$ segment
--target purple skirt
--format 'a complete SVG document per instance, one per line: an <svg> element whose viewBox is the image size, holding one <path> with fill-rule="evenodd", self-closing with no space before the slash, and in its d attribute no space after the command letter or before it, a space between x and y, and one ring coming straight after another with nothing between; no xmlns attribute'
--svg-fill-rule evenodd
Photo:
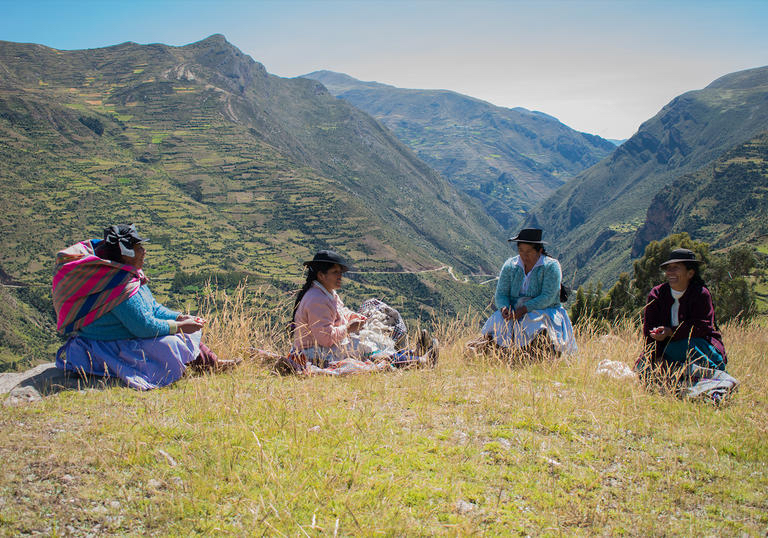
<svg viewBox="0 0 768 538"><path fill-rule="evenodd" d="M56 366L61 369L83 374L121 378L129 387L139 390L148 390L168 385L178 380L183 376L187 364L195 359L199 354L199 348L202 331L189 334L182 333L154 338L102 341L73 336L57 351Z"/></svg>

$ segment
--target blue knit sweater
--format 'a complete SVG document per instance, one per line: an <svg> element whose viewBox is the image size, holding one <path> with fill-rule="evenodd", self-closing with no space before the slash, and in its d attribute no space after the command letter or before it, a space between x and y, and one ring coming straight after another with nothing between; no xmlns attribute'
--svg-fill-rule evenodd
<svg viewBox="0 0 768 538"><path fill-rule="evenodd" d="M161 305L155 300L147 285L142 285L135 294L115 307L110 311L84 327L78 332L79 336L95 340L107 341L137 338L151 338L171 334L171 329L168 320L175 320L180 314Z"/></svg>
<svg viewBox="0 0 768 538"><path fill-rule="evenodd" d="M521 288L525 275L523 268L518 264L519 256L515 256L504 263L500 273L495 295L495 303L498 309L505 307L515 308L518 299L524 296L531 298L524 304L529 311L560 306L560 288L562 276L560 264L556 259L546 256L542 256L542 264L533 268L530 274L527 292L523 296Z"/></svg>

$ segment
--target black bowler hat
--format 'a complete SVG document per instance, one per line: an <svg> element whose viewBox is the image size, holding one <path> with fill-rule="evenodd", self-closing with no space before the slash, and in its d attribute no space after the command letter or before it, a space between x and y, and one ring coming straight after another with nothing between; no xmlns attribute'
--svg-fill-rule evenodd
<svg viewBox="0 0 768 538"><path fill-rule="evenodd" d="M351 268L341 256L335 252L330 250L319 250L311 260L303 262L303 265L307 266L311 266L316 263L321 262L326 263L337 264L341 266L343 272L348 272Z"/></svg>
<svg viewBox="0 0 768 538"><path fill-rule="evenodd" d="M690 262L699 264L701 261L697 259L695 255L691 250L683 248L679 248L671 251L669 255L669 259L660 265L660 268L672 263L681 263Z"/></svg>
<svg viewBox="0 0 768 538"><path fill-rule="evenodd" d="M138 243L148 242L148 239L140 237L137 232L134 224L120 224L107 227L104 231L104 243L113 248L119 247L121 254L132 258L135 254L133 246Z"/></svg>
<svg viewBox="0 0 768 538"><path fill-rule="evenodd" d="M547 244L542 240L542 230L534 228L528 228L520 231L516 237L508 239L509 242L521 242L539 244Z"/></svg>

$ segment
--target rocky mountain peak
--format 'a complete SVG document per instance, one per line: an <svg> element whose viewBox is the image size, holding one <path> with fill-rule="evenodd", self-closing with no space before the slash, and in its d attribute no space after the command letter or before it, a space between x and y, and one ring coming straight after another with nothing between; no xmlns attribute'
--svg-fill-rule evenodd
<svg viewBox="0 0 768 538"><path fill-rule="evenodd" d="M221 75L211 82L234 93L242 93L256 81L265 79L268 75L263 65L257 62L226 40L225 35L215 34L180 49L192 52L194 62Z"/></svg>

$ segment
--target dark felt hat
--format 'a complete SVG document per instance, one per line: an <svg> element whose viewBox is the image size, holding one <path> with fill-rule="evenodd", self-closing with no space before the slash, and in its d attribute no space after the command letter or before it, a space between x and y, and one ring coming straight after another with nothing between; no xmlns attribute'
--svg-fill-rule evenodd
<svg viewBox="0 0 768 538"><path fill-rule="evenodd" d="M311 260L303 262L303 265L307 266L311 266L316 263L321 262L326 263L337 264L341 266L343 272L349 271L351 268L348 264L345 259L335 252L330 250L319 250Z"/></svg>
<svg viewBox="0 0 768 538"><path fill-rule="evenodd" d="M104 231L104 242L108 245L113 246L118 245L122 255L132 257L136 254L133 249L134 244L148 242L148 239L140 237L137 232L134 224L119 224L107 227Z"/></svg>
<svg viewBox="0 0 768 538"><path fill-rule="evenodd" d="M546 244L546 242L542 241L542 230L534 228L528 228L520 231L517 236L512 238L508 239L509 242L521 242L539 244Z"/></svg>
<svg viewBox="0 0 768 538"><path fill-rule="evenodd" d="M688 249L680 248L671 251L669 255L669 259L661 264L660 267L663 267L669 264L674 263L686 263L684 262L702 263L700 260L696 259L695 253Z"/></svg>

